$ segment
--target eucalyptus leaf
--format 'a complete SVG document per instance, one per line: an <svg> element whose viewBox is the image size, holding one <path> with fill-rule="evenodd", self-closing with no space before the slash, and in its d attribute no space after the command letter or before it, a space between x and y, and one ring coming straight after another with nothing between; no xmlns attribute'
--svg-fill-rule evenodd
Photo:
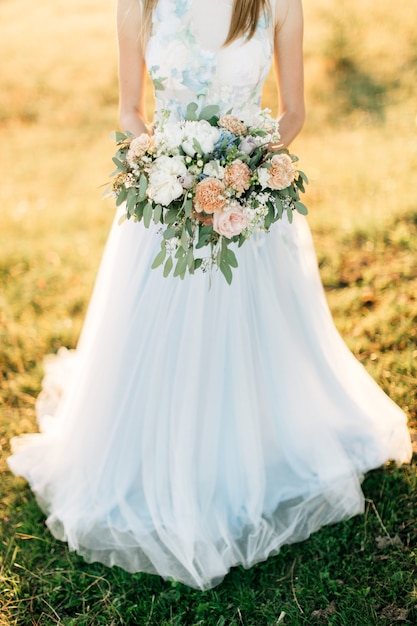
<svg viewBox="0 0 417 626"><path fill-rule="evenodd" d="M190 219L188 218L187 217L185 224L187 231L191 238L194 239L194 234L193 225Z"/></svg>
<svg viewBox="0 0 417 626"><path fill-rule="evenodd" d="M167 240L172 239L175 235L175 229L173 228L168 228L164 231L163 236L165 240Z"/></svg>
<svg viewBox="0 0 417 626"><path fill-rule="evenodd" d="M111 158L113 159L112 160L118 168L119 170L124 171L125 171L126 168L123 162L122 162L115 156Z"/></svg>
<svg viewBox="0 0 417 626"><path fill-rule="evenodd" d="M180 238L182 247L186 250L188 249L188 238L186 230L183 230Z"/></svg>
<svg viewBox="0 0 417 626"><path fill-rule="evenodd" d="M307 215L308 214L308 210L306 206L303 203L296 201L294 204L297 211L299 213L303 215Z"/></svg>
<svg viewBox="0 0 417 626"><path fill-rule="evenodd" d="M159 223L161 220L162 212L162 208L161 204L157 204L154 209L153 219L155 224Z"/></svg>
<svg viewBox="0 0 417 626"><path fill-rule="evenodd" d="M164 247L158 254L155 258L152 264L151 268L154 269L158 267L164 263L166 256L166 248Z"/></svg>
<svg viewBox="0 0 417 626"><path fill-rule="evenodd" d="M127 191L125 187L123 187L118 191L116 199L116 206L120 206L126 199L127 197Z"/></svg>
<svg viewBox="0 0 417 626"><path fill-rule="evenodd" d="M228 248L226 255L226 260L228 264L232 267L237 268L238 266L238 264L236 256L233 250L229 249Z"/></svg>
<svg viewBox="0 0 417 626"><path fill-rule="evenodd" d="M178 259L174 272L174 276L178 276L182 274L186 269L187 265L187 256L185 255Z"/></svg>
<svg viewBox="0 0 417 626"><path fill-rule="evenodd" d="M137 201L137 195L136 190L134 187L130 187L127 192L127 196L126 201L129 214L133 214Z"/></svg>
<svg viewBox="0 0 417 626"><path fill-rule="evenodd" d="M176 209L169 209L166 213L164 217L164 222L167 224L174 224L178 219L178 213Z"/></svg>
<svg viewBox="0 0 417 626"><path fill-rule="evenodd" d="M275 198L275 202L276 206L278 219L281 219L283 215L283 206L281 198L277 195Z"/></svg>
<svg viewBox="0 0 417 626"><path fill-rule="evenodd" d="M128 218L127 214L125 213L123 214L122 214L118 220L118 225L120 225L124 223Z"/></svg>
<svg viewBox="0 0 417 626"><path fill-rule="evenodd" d="M219 115L220 109L218 105L208 105L204 107L200 113L199 118L200 120L204 120L208 121L212 119L211 118L220 116Z"/></svg>
<svg viewBox="0 0 417 626"><path fill-rule="evenodd" d="M219 267L227 282L230 285L232 281L233 276L232 271L230 267L227 263L223 262L224 263L221 263Z"/></svg>
<svg viewBox="0 0 417 626"><path fill-rule="evenodd" d="M163 276L166 277L168 276L171 271L173 267L173 261L171 256L169 256L165 263L163 272Z"/></svg>
<svg viewBox="0 0 417 626"><path fill-rule="evenodd" d="M145 206L143 212L144 227L149 228L152 218L153 211L152 204L148 202Z"/></svg>
<svg viewBox="0 0 417 626"><path fill-rule="evenodd" d="M193 201L192 198L187 198L183 206L185 216L188 217L191 215Z"/></svg>
<svg viewBox="0 0 417 626"><path fill-rule="evenodd" d="M287 216L289 223L292 223L293 221L293 212L291 207L287 207Z"/></svg>
<svg viewBox="0 0 417 626"><path fill-rule="evenodd" d="M186 120L193 121L197 121L197 114L196 114L198 107L197 103L192 102L188 104L186 112Z"/></svg>
<svg viewBox="0 0 417 626"><path fill-rule="evenodd" d="M191 273L193 273L194 269L194 255L193 248L191 248L188 250L187 257L187 265L190 272Z"/></svg>
<svg viewBox="0 0 417 626"><path fill-rule="evenodd" d="M148 181L146 175L142 173L139 180L139 191L138 196L140 201L144 200L146 197L146 192L148 185Z"/></svg>
<svg viewBox="0 0 417 626"><path fill-rule="evenodd" d="M127 139L127 135L124 133L120 131L116 130L117 131L112 131L110 134L110 139L118 143L120 143L126 140Z"/></svg>

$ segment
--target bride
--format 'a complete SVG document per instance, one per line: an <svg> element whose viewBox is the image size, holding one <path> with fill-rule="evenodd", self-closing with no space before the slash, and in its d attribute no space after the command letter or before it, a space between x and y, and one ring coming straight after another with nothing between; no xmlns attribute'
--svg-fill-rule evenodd
<svg viewBox="0 0 417 626"><path fill-rule="evenodd" d="M96 561L134 571L156 573L204 590L218 584L233 565L248 567L278 552L282 545L304 539L324 525L349 518L363 511L364 500L360 484L364 473L392 459L400 463L408 461L412 452L404 414L381 390L351 354L334 327L320 281L310 233L305 218L297 214L292 225L284 219L237 250L239 264L230 287L219 273L214 273L210 290L207 275L201 272L180 281L149 268L160 246L157 235L130 221L119 224L117 215L109 238L77 351L62 351L47 362L43 389L37 405L41 433L17 438L9 462L11 470L29 481L53 534L90 561ZM146 66L155 87L156 118L166 109L173 121L183 119L188 103L215 104L246 122L259 111L262 87L275 54L279 94L281 143L270 148L288 146L304 124L301 0L118 0L118 25L120 60L120 120L122 128L136 135L146 131L143 88Z"/></svg>

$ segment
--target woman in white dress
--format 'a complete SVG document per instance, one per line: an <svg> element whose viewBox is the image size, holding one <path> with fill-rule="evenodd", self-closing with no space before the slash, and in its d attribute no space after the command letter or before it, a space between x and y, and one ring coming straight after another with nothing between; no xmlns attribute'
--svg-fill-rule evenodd
<svg viewBox="0 0 417 626"><path fill-rule="evenodd" d="M363 511L364 500L360 485L363 473L392 459L400 463L410 460L411 450L405 415L383 392L350 353L334 327L322 289L306 218L298 215L292 225L282 219L268 234L261 233L237 251L239 264L230 287L220 273L214 273L210 290L208 276L200 272L181 281L149 268L159 248L159 236L130 221L118 225L117 215L109 238L77 351L63 352L47 363L44 387L38 402L40 433L17 438L9 463L13 472L28 479L53 534L90 561L158 574L204 590L218 584L233 565L248 567L278 552L281 545L301 540L325 524L343 520ZM145 62L155 86L156 114L168 108L172 120L183 118L188 103L219 104L221 113L232 111L239 119L248 120L259 110L262 86L275 53L280 101L281 142L287 147L304 123L301 0L119 0L121 127L137 135L145 130L143 83Z"/></svg>

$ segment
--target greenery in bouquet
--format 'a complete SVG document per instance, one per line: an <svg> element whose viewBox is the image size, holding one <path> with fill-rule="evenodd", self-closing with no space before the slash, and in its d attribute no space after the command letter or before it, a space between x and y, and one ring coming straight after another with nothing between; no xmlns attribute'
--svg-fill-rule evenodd
<svg viewBox="0 0 417 626"><path fill-rule="evenodd" d="M257 231L268 231L273 224L284 216L292 223L294 210L305 215L308 209L300 200L300 193L305 191L306 175L295 167L298 158L285 149L271 150L270 145L279 143L278 122L271 117L268 111L261 111L251 126L230 114L220 116L217 105L204 107L198 114L197 104L192 103L188 106L185 120L171 122L167 111L155 125L153 134L143 134L137 137L127 133L116 132L117 152L113 160L117 167L112 187L118 206L125 203L126 210L121 219L141 220L147 229L153 224L160 225L155 229L161 238L160 249L151 268L163 267L163 274L167 277L170 273L183 279L188 271L191 275L198 269L205 271L218 267L230 285L232 278L232 269L238 266L235 249L241 246Z"/></svg>

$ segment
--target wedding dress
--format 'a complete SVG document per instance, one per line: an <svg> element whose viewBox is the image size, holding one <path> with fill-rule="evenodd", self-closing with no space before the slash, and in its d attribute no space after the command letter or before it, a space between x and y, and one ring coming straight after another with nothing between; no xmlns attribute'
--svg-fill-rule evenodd
<svg viewBox="0 0 417 626"><path fill-rule="evenodd" d="M14 453L9 460L11 471L28 479L54 535L89 560L173 578L203 590L218 584L233 565L248 567L278 552L281 545L305 539L322 526L363 512L364 500L360 485L363 473L392 459L400 463L410 460L411 449L405 415L381 390L351 354L334 327L323 292L306 218L297 215L293 225L284 220L272 227L270 234L260 233L237 251L239 264L230 287L218 271L210 278L200 271L182 281L149 268L159 249L160 236L131 221L112 227L78 348L73 352L63 350L47 362L43 391L38 402L40 434L25 435L14 441ZM172 119L181 119L190 100L202 105L213 103L247 121L259 110L261 90L273 56L273 15L262 17L252 41L239 40L223 48L233 4L224 0L161 0L153 15L153 32L147 47L147 66L154 83L157 113L168 108Z"/></svg>

